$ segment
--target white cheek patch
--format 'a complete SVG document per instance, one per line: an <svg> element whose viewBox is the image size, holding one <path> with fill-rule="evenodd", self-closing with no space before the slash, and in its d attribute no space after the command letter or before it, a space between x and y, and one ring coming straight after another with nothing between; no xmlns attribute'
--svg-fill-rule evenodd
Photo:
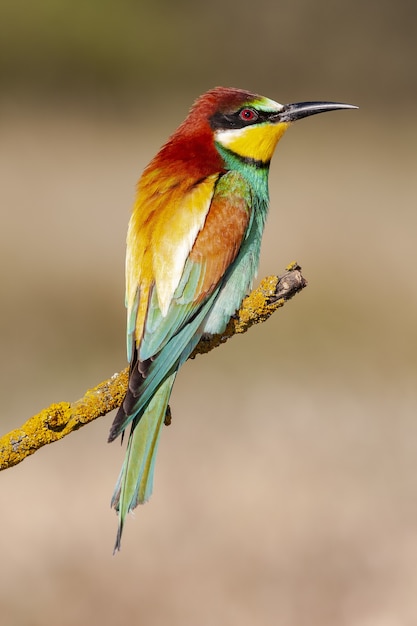
<svg viewBox="0 0 417 626"><path fill-rule="evenodd" d="M221 130L216 130L214 134L215 141L220 144L226 148L230 148L235 142L235 141L243 136L247 130L247 127L242 127L244 128Z"/></svg>

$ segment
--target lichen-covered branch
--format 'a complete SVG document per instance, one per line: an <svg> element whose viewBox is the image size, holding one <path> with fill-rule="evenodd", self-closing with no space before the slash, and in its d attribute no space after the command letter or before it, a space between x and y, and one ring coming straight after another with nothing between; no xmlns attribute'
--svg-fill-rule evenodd
<svg viewBox="0 0 417 626"><path fill-rule="evenodd" d="M84 425L120 406L126 392L128 377L128 367L121 372L114 374L111 378L88 390L83 398L71 403L61 402L50 406L31 418L19 428L0 438L0 470L5 469L17 464L45 445L60 439ZM307 283L301 273L301 268L294 262L286 268L286 272L281 277L273 276L264 278L257 289L245 298L239 311L230 321L224 333L208 338L203 338L197 346L190 358L206 353L217 347L235 334L246 332L252 325L266 321L274 312L305 287Z"/></svg>

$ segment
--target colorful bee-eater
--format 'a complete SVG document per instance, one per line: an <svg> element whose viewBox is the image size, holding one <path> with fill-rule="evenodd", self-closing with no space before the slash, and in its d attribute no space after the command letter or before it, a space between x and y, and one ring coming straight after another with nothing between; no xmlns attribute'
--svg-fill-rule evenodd
<svg viewBox="0 0 417 626"><path fill-rule="evenodd" d="M172 388L179 368L188 358L203 335L221 333L251 287L257 271L262 236L268 208L268 177L270 162L277 143L292 122L310 115L338 109L357 108L346 104L327 102L307 102L283 105L261 96L237 89L218 87L201 96L192 107L188 116L146 168L138 184L137 196L128 230L126 264L127 350L130 367L128 391L111 427L109 442L113 440L131 425L125 460L113 496L112 505L118 511L119 521L115 550L119 549L126 514L151 496L157 447Z"/></svg>

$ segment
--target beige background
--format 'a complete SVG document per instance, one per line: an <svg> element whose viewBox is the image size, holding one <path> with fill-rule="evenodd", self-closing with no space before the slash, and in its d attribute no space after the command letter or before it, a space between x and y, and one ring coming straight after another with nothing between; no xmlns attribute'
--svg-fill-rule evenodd
<svg viewBox="0 0 417 626"><path fill-rule="evenodd" d="M0 475L0 621L7 626L144 624L149 625L400 626L417 624L417 451L416 334L417 277L415 3L299 3L157 2L145 9L132 3L64 2L10 3L0 21L0 153L1 365L2 431L8 431L53 401L72 400L125 365L124 240L136 181L143 167L183 117L195 96L216 84L241 86L283 102L326 98L359 104L360 111L336 112L300 122L283 138L271 167L271 211L264 240L260 276L278 272L296 258L309 281L308 288L264 326L183 367L172 397L173 425L162 433L153 500L128 520L121 554L111 557L117 521L108 504L125 450L106 443L111 414Z"/></svg>

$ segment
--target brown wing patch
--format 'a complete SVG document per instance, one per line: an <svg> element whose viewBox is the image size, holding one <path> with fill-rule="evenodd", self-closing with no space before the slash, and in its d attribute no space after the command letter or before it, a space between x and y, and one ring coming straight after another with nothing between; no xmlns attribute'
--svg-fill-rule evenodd
<svg viewBox="0 0 417 626"><path fill-rule="evenodd" d="M247 229L250 215L247 203L244 197L233 194L229 195L214 195L203 229L199 233L190 254L190 260L205 266L202 283L199 287L197 302L206 297L216 286L228 267L236 257Z"/></svg>

